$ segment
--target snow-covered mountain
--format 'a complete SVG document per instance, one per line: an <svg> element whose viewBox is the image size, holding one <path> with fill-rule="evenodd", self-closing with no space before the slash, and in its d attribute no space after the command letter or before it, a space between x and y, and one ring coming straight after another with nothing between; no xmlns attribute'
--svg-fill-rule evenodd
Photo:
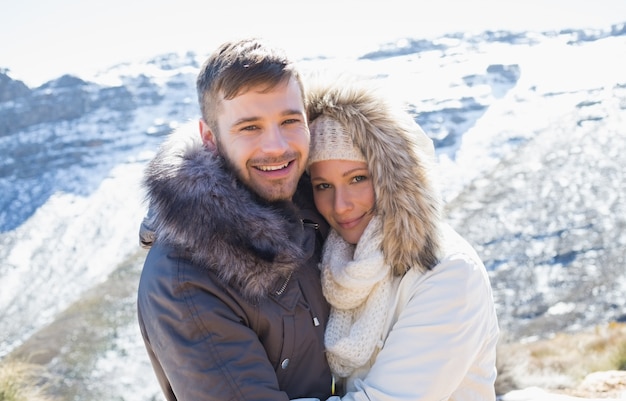
<svg viewBox="0 0 626 401"><path fill-rule="evenodd" d="M600 323L626 320L626 81L626 23L599 30L566 30L558 32L485 32L479 35L452 34L429 40L410 38L374 46L360 58L306 58L299 62L306 72L341 68L375 82L404 104L435 142L440 164L440 186L448 203L449 221L475 245L490 272L502 330L511 338L541 337L555 331L573 331ZM18 355L43 364L64 380L48 379L68 400L111 399L147 401L161 398L139 336L134 313L135 289L145 253L138 245L137 230L145 210L139 183L143 168L167 133L182 123L198 118L194 79L205 54L164 54L142 64L121 64L88 79L64 76L33 89L0 72L0 358Z"/></svg>

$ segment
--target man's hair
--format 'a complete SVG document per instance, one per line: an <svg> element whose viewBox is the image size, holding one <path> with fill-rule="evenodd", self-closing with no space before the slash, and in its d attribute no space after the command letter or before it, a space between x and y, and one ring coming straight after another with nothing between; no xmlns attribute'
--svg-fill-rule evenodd
<svg viewBox="0 0 626 401"><path fill-rule="evenodd" d="M197 78L196 84L199 104L202 117L213 131L217 133L217 115L219 111L221 98L232 99L254 87L261 86L268 91L294 77L300 87L304 102L304 91L302 79L292 62L282 50L271 46L256 38L252 38L224 43L209 57L203 65Z"/></svg>

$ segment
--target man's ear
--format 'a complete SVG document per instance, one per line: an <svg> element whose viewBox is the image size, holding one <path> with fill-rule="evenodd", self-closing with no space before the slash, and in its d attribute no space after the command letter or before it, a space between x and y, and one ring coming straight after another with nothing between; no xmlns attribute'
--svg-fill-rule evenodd
<svg viewBox="0 0 626 401"><path fill-rule="evenodd" d="M216 143L215 136L213 132L209 126L203 119L199 119L199 132L203 143L207 148L212 149L217 149Z"/></svg>

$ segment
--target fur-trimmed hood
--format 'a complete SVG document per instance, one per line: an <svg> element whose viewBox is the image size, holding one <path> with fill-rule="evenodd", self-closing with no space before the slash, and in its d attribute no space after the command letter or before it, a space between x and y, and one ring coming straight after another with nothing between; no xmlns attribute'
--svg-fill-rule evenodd
<svg viewBox="0 0 626 401"><path fill-rule="evenodd" d="M224 159L203 145L196 127L191 124L182 127L169 137L147 167L143 183L150 209L149 225L158 241L163 241L186 251L193 262L201 267L215 271L225 285L231 285L247 298L258 299L265 296L280 283L289 278L294 269L306 259L302 246L304 231L300 213L291 202L269 202L262 200L245 187L225 165ZM310 194L310 182L305 175L299 185L299 189Z"/></svg>
<svg viewBox="0 0 626 401"><path fill-rule="evenodd" d="M308 110L310 123L323 114L338 120L352 135L353 142L366 158L375 189L377 214L381 217L383 228L382 248L386 261L391 264L396 274L402 274L413 266L423 271L433 268L438 262L440 255L440 196L433 186L432 175L435 158L433 143L409 114L387 102L371 88L342 80L337 80L332 83L316 82L308 90Z"/></svg>

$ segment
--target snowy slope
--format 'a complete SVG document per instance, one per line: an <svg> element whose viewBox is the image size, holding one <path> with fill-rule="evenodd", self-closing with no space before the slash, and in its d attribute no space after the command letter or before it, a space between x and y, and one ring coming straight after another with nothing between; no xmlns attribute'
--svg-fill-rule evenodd
<svg viewBox="0 0 626 401"><path fill-rule="evenodd" d="M406 105L436 144L440 165L441 189L448 201L449 221L475 245L491 274L502 329L517 338L548 335L553 330L573 330L603 322L626 319L625 222L626 124L626 29L621 25L597 31L571 31L539 33L489 32L473 36L456 34L426 41L412 38L375 47L360 58L311 58L300 61L306 71L341 68L375 82ZM197 118L194 79L204 55L168 54L138 65L120 64L86 82L65 77L0 103L0 206L0 358L12 352L25 355L45 349L51 356L42 359L53 371L76 380L66 380L65 386L78 394L103 392L105 399L144 400L160 397L133 319L135 281L143 258L137 242L137 229L144 212L140 182L143 167L167 132L188 120Z"/></svg>

